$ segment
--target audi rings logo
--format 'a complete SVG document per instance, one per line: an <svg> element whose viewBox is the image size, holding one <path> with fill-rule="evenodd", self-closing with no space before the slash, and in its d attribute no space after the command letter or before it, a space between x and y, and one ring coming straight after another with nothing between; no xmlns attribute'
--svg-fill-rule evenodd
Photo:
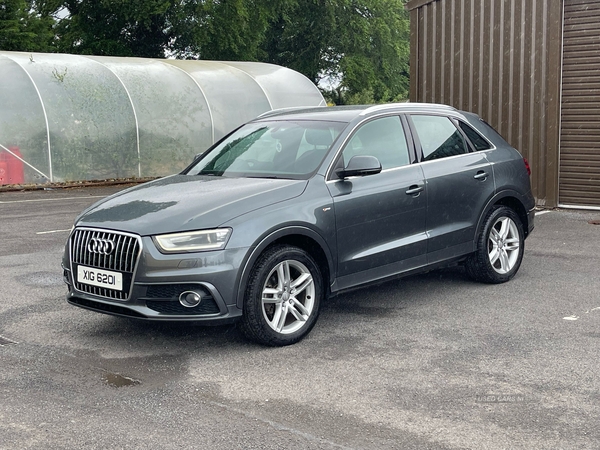
<svg viewBox="0 0 600 450"><path fill-rule="evenodd" d="M108 255L112 253L115 249L115 243L111 240L107 239L93 238L89 241L87 248L89 252L104 255Z"/></svg>

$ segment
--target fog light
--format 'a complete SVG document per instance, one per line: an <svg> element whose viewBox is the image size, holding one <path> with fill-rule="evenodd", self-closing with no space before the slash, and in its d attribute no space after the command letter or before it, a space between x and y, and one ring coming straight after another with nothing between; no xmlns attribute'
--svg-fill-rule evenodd
<svg viewBox="0 0 600 450"><path fill-rule="evenodd" d="M193 291L186 291L181 293L179 297L179 301L181 305L188 308L192 308L197 306L201 303L202 299L202 295L200 293Z"/></svg>

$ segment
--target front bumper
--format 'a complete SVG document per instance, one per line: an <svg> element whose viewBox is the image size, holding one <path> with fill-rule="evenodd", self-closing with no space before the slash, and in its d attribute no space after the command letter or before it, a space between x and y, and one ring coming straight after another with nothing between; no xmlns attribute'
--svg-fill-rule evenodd
<svg viewBox="0 0 600 450"><path fill-rule="evenodd" d="M138 263L134 272L128 299L121 300L88 293L77 289L74 277L77 275L76 265L71 261L69 243L67 245L63 259L64 280L68 287L67 300L70 304L101 313L146 320L161 321L186 321L215 323L225 323L234 321L241 317L242 311L236 304L238 276L248 248L230 249L212 252L166 255L159 252L150 237L144 237ZM198 306L186 307L179 302L179 295L186 291L194 291L201 294L202 300Z"/></svg>

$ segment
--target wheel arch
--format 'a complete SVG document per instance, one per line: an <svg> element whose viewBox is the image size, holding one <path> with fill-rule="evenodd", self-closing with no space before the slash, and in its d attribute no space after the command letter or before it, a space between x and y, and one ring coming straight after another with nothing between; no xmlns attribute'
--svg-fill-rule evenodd
<svg viewBox="0 0 600 450"><path fill-rule="evenodd" d="M519 199L520 195L514 191L502 191L491 198L480 216L477 224L474 242L477 242L480 236L482 229L482 224L491 209L500 205L505 206L515 211L521 221L525 239L529 233L529 220L527 210L522 201Z"/></svg>
<svg viewBox="0 0 600 450"><path fill-rule="evenodd" d="M310 228L293 226L279 229L262 238L252 250L242 265L243 269L238 282L236 304L242 310L245 291L245 287L248 281L252 268L260 256L269 248L275 245L289 244L302 249L311 255L322 272L324 287L327 296L329 292L331 281L334 275L334 263L331 251L325 240L316 232Z"/></svg>

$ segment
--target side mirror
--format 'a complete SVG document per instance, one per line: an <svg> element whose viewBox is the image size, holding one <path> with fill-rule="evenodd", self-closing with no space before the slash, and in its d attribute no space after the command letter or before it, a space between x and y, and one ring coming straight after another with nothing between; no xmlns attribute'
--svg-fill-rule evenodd
<svg viewBox="0 0 600 450"><path fill-rule="evenodd" d="M340 168L335 171L336 175L341 179L354 176L365 176L377 174L382 171L382 167L378 159L373 156L353 156L350 160L345 168Z"/></svg>

